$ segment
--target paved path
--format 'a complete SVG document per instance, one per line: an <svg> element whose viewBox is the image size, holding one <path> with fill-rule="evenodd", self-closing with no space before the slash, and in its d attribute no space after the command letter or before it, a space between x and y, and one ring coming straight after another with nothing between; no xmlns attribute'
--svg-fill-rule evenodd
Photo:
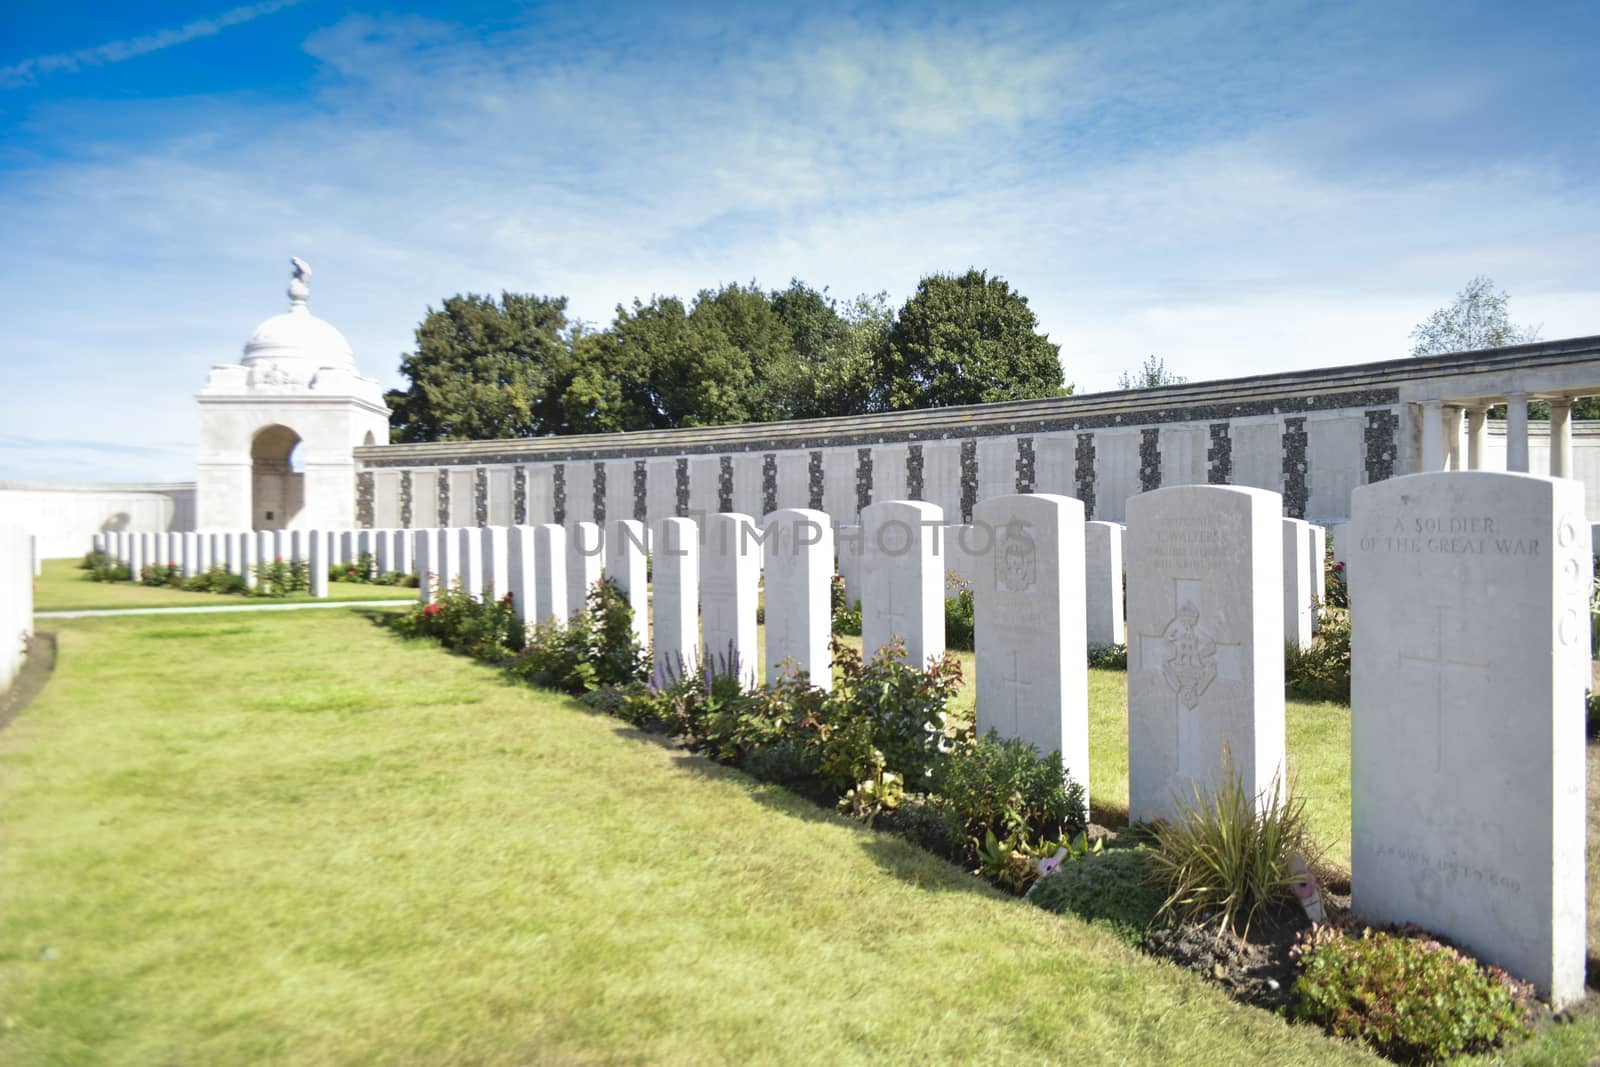
<svg viewBox="0 0 1600 1067"><path fill-rule="evenodd" d="M311 601L286 604L249 604L214 606L184 606L108 609L36 611L33 616L40 619L180 614L197 614L248 611L283 611L389 605L410 606L411 600L387 599L383 600L360 600L327 602Z"/></svg>

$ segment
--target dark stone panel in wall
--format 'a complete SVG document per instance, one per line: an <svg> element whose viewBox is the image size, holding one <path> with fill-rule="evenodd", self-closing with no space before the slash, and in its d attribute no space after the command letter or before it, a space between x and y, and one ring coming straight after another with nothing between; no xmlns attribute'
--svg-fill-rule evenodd
<svg viewBox="0 0 1600 1067"><path fill-rule="evenodd" d="M873 475L872 449L860 447L857 451L857 472L856 481L857 515L872 503Z"/></svg>
<svg viewBox="0 0 1600 1067"><path fill-rule="evenodd" d="M633 473L633 518L642 523L648 521L648 485L647 462L641 459L634 462Z"/></svg>
<svg viewBox="0 0 1600 1067"><path fill-rule="evenodd" d="M1231 448L1231 428L1229 422L1211 423L1209 429L1209 445L1207 453L1208 467L1208 484L1230 485L1233 471Z"/></svg>
<svg viewBox="0 0 1600 1067"><path fill-rule="evenodd" d="M1366 480L1370 484L1393 477L1397 453L1398 413L1391 409L1379 409L1365 411L1364 444Z"/></svg>
<svg viewBox="0 0 1600 1067"><path fill-rule="evenodd" d="M1399 400L1397 388L1366 388L1354 390L1231 402L1215 401L1119 413L1102 407L1094 413L1041 416L1020 415L1015 420L972 423L969 416L952 414L948 425L922 425L909 429L897 429L894 417L861 416L849 421L862 428L833 428L813 436L775 437L758 426L750 427L748 438L700 441L692 430L670 431L680 438L666 443L631 441L605 445L563 448L541 438L537 450L522 440L506 440L503 450L488 455L417 458L375 456L364 450L360 461L369 468L415 466L437 463L459 465L562 461L777 451L945 440L978 436L1083 431L1101 428L1158 425L1179 422L1210 422L1273 414L1290 415L1397 404ZM407 446L384 446L399 450Z"/></svg>
<svg viewBox="0 0 1600 1067"><path fill-rule="evenodd" d="M1077 494L1084 506L1086 520L1093 519L1095 504L1095 464L1096 452L1093 433L1078 433L1074 457L1074 471Z"/></svg>
<svg viewBox="0 0 1600 1067"><path fill-rule="evenodd" d="M768 453L763 456L762 475L762 516L777 510L777 457L775 453Z"/></svg>
<svg viewBox="0 0 1600 1067"><path fill-rule="evenodd" d="M603 526L606 521L606 510L607 476L605 463L597 461L594 465L593 488L592 496L594 521Z"/></svg>
<svg viewBox="0 0 1600 1067"><path fill-rule="evenodd" d="M960 449L960 506L962 523L971 523L972 513L978 497L978 476L977 441L969 439L961 442Z"/></svg>
<svg viewBox="0 0 1600 1067"><path fill-rule="evenodd" d="M474 509L475 525L482 527L488 525L489 491L488 470L483 467L477 467L474 473Z"/></svg>
<svg viewBox="0 0 1600 1067"><path fill-rule="evenodd" d="M437 502L437 527L444 528L450 526L450 507L451 503L450 478L450 469L446 467L438 469L437 476L438 481Z"/></svg>
<svg viewBox="0 0 1600 1067"><path fill-rule="evenodd" d="M1308 437L1305 418L1286 418L1284 422L1283 444L1284 508L1287 515L1294 518L1305 518L1309 494L1308 459Z"/></svg>
<svg viewBox="0 0 1600 1067"><path fill-rule="evenodd" d="M1017 442L1016 481L1016 493L1021 494L1030 494L1034 492L1035 485L1036 461L1033 437L1018 437Z"/></svg>
<svg viewBox="0 0 1600 1067"><path fill-rule="evenodd" d="M732 456L724 455L719 458L718 493L718 511L724 513L728 513L734 511L734 472Z"/></svg>
<svg viewBox="0 0 1600 1067"><path fill-rule="evenodd" d="M1161 487L1161 457L1159 445L1159 427L1141 429L1141 438L1139 450L1140 462L1139 476L1142 491L1151 491Z"/></svg>
<svg viewBox="0 0 1600 1067"><path fill-rule="evenodd" d="M557 524L565 524L567 519L566 508L566 490L565 467L564 463L556 463L553 469L553 521Z"/></svg>
<svg viewBox="0 0 1600 1067"><path fill-rule="evenodd" d="M824 462L823 451L810 451L808 465L808 483L809 507L814 510L822 510L824 498Z"/></svg>
<svg viewBox="0 0 1600 1067"><path fill-rule="evenodd" d="M412 525L413 485L412 480L412 471L406 470L401 472L400 487L400 510L402 527L409 529Z"/></svg>
<svg viewBox="0 0 1600 1067"><path fill-rule="evenodd" d="M528 513L527 500L528 472L526 467L518 465L513 471L513 523L517 525L526 525Z"/></svg>
<svg viewBox="0 0 1600 1067"><path fill-rule="evenodd" d="M370 471L362 471L357 474L357 492L356 496L357 510L357 525L362 528L372 528L375 524L375 491L374 474Z"/></svg>
<svg viewBox="0 0 1600 1067"><path fill-rule="evenodd" d="M906 460L906 473L907 499L918 501L923 500L924 490L924 464L923 447L919 444L908 445Z"/></svg>
<svg viewBox="0 0 1600 1067"><path fill-rule="evenodd" d="M679 458L675 465L675 488L676 512L678 517L687 517L689 513L690 493L690 483L689 464L687 458Z"/></svg>

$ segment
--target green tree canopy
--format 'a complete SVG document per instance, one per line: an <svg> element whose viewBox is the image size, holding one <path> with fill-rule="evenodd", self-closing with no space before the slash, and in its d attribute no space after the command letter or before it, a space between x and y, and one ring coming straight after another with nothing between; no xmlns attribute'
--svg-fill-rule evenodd
<svg viewBox="0 0 1600 1067"><path fill-rule="evenodd" d="M1450 305L1439 309L1412 331L1413 347L1411 356L1422 356L1503 346L1539 340L1539 327L1520 326L1511 322L1508 313L1509 296L1505 291L1495 292L1493 280L1485 276L1477 276L1471 280Z"/></svg>
<svg viewBox="0 0 1600 1067"><path fill-rule="evenodd" d="M1186 377L1167 370L1163 359L1151 354L1144 362L1138 371L1132 373L1124 371L1119 377L1118 389L1134 389L1183 384L1189 381Z"/></svg>
<svg viewBox="0 0 1600 1067"><path fill-rule="evenodd" d="M890 410L958 405L1062 395L1064 391L1058 346L1037 331L1037 319L1024 297L1013 291L1005 280L974 268L961 275L934 274L921 279L916 293L904 304L887 337L884 371L874 382L874 409Z"/></svg>

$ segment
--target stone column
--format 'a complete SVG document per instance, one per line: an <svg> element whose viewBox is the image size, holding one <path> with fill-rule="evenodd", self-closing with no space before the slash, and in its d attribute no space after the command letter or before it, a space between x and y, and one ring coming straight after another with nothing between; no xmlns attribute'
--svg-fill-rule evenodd
<svg viewBox="0 0 1600 1067"><path fill-rule="evenodd" d="M1461 441L1462 419L1463 409L1461 405L1446 405L1442 406L1444 442L1444 452L1445 470L1464 470Z"/></svg>
<svg viewBox="0 0 1600 1067"><path fill-rule="evenodd" d="M1549 474L1554 477L1570 477L1572 472L1571 413L1573 402L1571 398L1554 398L1549 401L1550 408L1549 441Z"/></svg>
<svg viewBox="0 0 1600 1067"><path fill-rule="evenodd" d="M1445 469L1444 419L1441 401L1433 400L1420 403L1422 425L1420 472L1433 472Z"/></svg>
<svg viewBox="0 0 1600 1067"><path fill-rule="evenodd" d="M1513 472L1529 472L1528 411L1528 394L1508 394L1507 399L1507 455L1506 470Z"/></svg>
<svg viewBox="0 0 1600 1067"><path fill-rule="evenodd" d="M1467 470L1482 470L1485 457L1487 436L1486 428L1487 405L1477 404L1466 407L1467 423Z"/></svg>

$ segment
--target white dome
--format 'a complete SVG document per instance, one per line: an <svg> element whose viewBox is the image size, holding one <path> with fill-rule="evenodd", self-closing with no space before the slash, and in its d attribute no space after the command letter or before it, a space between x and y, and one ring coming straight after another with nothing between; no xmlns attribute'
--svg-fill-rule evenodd
<svg viewBox="0 0 1600 1067"><path fill-rule="evenodd" d="M348 341L336 327L310 313L303 304L298 304L288 312L271 317L260 324L244 347L243 364L249 366L265 363L301 362L311 369L334 368L356 373L353 351Z"/></svg>
<svg viewBox="0 0 1600 1067"><path fill-rule="evenodd" d="M260 324L244 347L242 363L245 367L272 369L275 377L283 374L307 382L320 369L331 368L358 374L351 346L342 333L331 324L311 314L308 307L310 267L299 259L293 259L294 274L288 289L291 305L289 312L273 316Z"/></svg>

